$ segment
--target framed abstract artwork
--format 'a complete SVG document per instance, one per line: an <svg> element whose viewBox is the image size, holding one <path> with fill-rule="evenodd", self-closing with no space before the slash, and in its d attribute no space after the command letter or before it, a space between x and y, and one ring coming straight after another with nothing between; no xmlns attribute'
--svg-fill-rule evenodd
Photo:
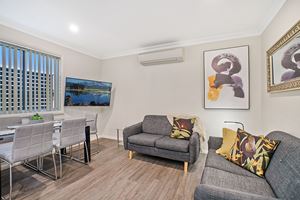
<svg viewBox="0 0 300 200"><path fill-rule="evenodd" d="M243 109L245 110L250 108L249 95L250 97L249 82L249 46L241 46L223 49L204 51L204 87L205 94L204 107L207 109Z"/></svg>
<svg viewBox="0 0 300 200"><path fill-rule="evenodd" d="M300 20L276 43L267 51L267 86L268 92L277 92L291 90L300 89Z"/></svg>

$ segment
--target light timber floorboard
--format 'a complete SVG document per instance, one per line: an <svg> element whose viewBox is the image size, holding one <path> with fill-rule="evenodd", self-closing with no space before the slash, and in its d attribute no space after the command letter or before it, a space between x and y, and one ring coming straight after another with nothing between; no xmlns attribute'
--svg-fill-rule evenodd
<svg viewBox="0 0 300 200"><path fill-rule="evenodd" d="M188 173L184 175L183 166L183 162L179 162L135 153L132 159L128 159L128 151L125 151L122 146L117 147L116 141L108 139L100 139L100 143L101 153L92 156L92 161L89 166L67 159L63 159L63 178L56 181L50 179L22 166L13 167L13 199L20 200L119 200L185 200L189 200L193 199L194 190L200 181L206 156L205 154L200 154L198 161L194 164L189 166ZM8 170L2 170L2 194L8 194ZM53 167L50 157L44 160L45 169L51 172ZM74 156L76 156L76 146L73 149ZM91 147L96 147L95 142Z"/></svg>

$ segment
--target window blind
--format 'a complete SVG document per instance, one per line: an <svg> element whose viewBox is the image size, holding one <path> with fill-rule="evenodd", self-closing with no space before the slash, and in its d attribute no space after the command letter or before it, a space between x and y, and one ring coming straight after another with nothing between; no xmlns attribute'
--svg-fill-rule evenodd
<svg viewBox="0 0 300 200"><path fill-rule="evenodd" d="M15 45L0 41L0 113L4 114L9 113L35 112L52 111L60 110L61 107L60 102L60 58L52 55Z"/></svg>

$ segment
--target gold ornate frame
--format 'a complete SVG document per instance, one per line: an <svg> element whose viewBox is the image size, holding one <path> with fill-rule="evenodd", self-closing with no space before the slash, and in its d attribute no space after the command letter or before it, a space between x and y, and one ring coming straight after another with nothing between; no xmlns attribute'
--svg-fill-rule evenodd
<svg viewBox="0 0 300 200"><path fill-rule="evenodd" d="M300 78L295 79L287 81L283 83L275 84L274 85L272 81L273 73L273 68L272 57L276 51L283 47L284 46L293 39L299 34L300 34L300 21L298 21L292 28L275 43L267 52L267 91L270 92L278 92L292 90L300 89Z"/></svg>

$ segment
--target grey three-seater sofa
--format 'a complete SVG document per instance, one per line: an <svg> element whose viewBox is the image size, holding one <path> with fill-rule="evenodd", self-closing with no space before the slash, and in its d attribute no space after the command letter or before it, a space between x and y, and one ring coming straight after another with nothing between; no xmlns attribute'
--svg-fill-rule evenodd
<svg viewBox="0 0 300 200"><path fill-rule="evenodd" d="M281 141L275 152L267 169L264 178L259 177L243 168L228 161L214 152L222 145L222 138L210 137L209 142L209 150L205 166L200 185L196 188L194 196L196 200L215 200L219 199L226 200L263 200L280 199L293 200L300 199L300 139L286 133L278 131L274 131L267 135L270 139Z"/></svg>
<svg viewBox="0 0 300 200"><path fill-rule="evenodd" d="M172 125L169 122L166 116L158 115L147 115L142 122L136 124L131 126L124 129L123 134L123 138L124 146L125 150L129 150L129 158L131 159L134 152L171 159L184 162L184 172L186 173L188 169L188 163L192 164L196 161L199 155L200 150L199 133L193 132L189 140L175 139L171 138L170 135L172 129Z"/></svg>

